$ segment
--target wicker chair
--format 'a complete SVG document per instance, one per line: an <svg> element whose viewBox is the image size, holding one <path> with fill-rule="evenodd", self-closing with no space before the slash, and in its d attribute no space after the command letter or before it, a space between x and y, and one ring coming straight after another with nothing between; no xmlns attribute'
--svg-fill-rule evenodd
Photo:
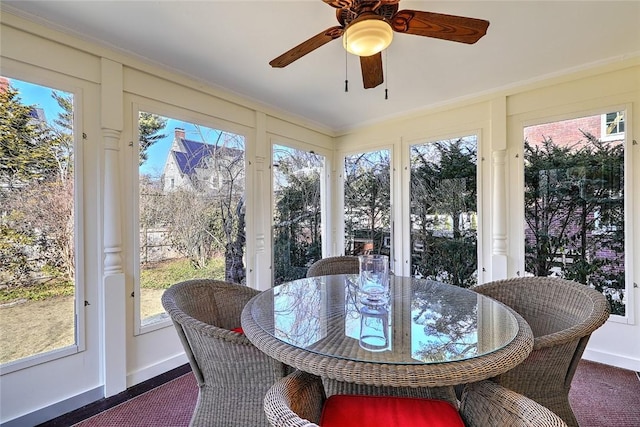
<svg viewBox="0 0 640 427"><path fill-rule="evenodd" d="M526 396L550 409L558 415L570 426L579 426L569 403L569 392L574 374L592 332L601 326L607 319L610 313L606 298L600 293L582 284L558 278L524 277L496 281L475 286L473 290L498 300L514 309L528 322L534 335L534 349L524 362L511 370L492 379L503 386Z"/></svg>
<svg viewBox="0 0 640 427"><path fill-rule="evenodd" d="M359 260L357 256L335 256L333 257L324 258L317 261L310 266L307 272L307 277L313 277L325 275L348 274L359 274Z"/></svg>
<svg viewBox="0 0 640 427"><path fill-rule="evenodd" d="M499 427L506 426L513 427L566 426L562 419L548 409L525 397L490 381L485 380L469 385L465 388L459 408L459 412L465 425L469 427ZM278 381L267 393L264 400L264 409L270 424L275 427L317 427L326 398L321 380L317 377L301 371L297 371Z"/></svg>
<svg viewBox="0 0 640 427"><path fill-rule="evenodd" d="M289 372L286 366L261 352L241 333L231 330L240 327L241 311L248 300L260 292L248 287L216 280L196 279L175 284L165 291L162 297L162 304L172 320L180 338L199 387L198 400L189 426L222 426L226 427L269 426L263 410L263 398L270 387Z"/></svg>

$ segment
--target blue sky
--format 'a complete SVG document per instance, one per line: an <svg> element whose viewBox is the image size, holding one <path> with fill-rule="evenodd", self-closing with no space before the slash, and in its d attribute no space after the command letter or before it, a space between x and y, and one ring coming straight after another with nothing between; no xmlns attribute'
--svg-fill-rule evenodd
<svg viewBox="0 0 640 427"><path fill-rule="evenodd" d="M161 140L160 140L147 149L147 153L148 157L146 162L140 166L140 173L158 177L162 175L165 162L173 140L174 132L174 128L184 128L186 132L187 123L173 119L168 119L166 126L162 133L167 136ZM189 134L187 131L186 135L189 139Z"/></svg>
<svg viewBox="0 0 640 427"><path fill-rule="evenodd" d="M24 82L14 79L9 79L12 87L19 91L19 96L23 105L34 105L41 108L45 111L46 119L50 122L55 119L62 110L51 96L52 90L53 89L45 87ZM66 92L58 91L59 93L63 94Z"/></svg>
<svg viewBox="0 0 640 427"><path fill-rule="evenodd" d="M158 141L147 150L148 158L146 162L140 166L140 173L159 177L162 173L173 139L175 128L181 128L185 130L186 138L198 141L205 140L210 143L215 141L220 133L219 131L207 127L199 126L199 130L194 124L174 119L168 119L165 129L161 132L167 136ZM28 105L34 105L41 108L45 111L46 119L50 122L56 118L61 110L51 95L53 89L46 87L37 85L14 79L9 79L13 88L19 91L19 96L23 104ZM62 90L57 92L64 93Z"/></svg>

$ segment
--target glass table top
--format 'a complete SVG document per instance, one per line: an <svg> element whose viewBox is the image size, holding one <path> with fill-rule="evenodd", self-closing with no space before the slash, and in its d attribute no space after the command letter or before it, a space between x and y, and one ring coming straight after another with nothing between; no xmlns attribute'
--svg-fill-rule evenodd
<svg viewBox="0 0 640 427"><path fill-rule="evenodd" d="M354 361L393 364L429 364L472 359L501 349L512 341L518 333L518 323L514 315L497 301L469 290L429 280L396 276L391 276L389 302L382 307L363 304L357 288L357 275L335 275L301 279L279 285L254 297L249 308L254 322L268 335L292 346L322 355ZM374 347L363 345L360 333L373 328L382 338Z"/></svg>

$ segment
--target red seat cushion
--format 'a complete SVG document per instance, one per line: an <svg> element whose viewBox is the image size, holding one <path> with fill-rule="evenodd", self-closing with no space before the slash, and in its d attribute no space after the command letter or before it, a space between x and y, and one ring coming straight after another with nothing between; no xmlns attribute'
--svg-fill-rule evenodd
<svg viewBox="0 0 640 427"><path fill-rule="evenodd" d="M464 427L464 423L455 407L450 403L442 400L400 397L372 396L354 395L334 395L329 397L325 403L320 422L320 427L347 427L351 426L382 427L418 427L422 426L437 427Z"/></svg>

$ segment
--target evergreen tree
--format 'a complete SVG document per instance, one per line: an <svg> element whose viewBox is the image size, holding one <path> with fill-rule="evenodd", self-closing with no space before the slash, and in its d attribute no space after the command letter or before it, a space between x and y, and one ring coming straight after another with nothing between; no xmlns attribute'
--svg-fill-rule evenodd
<svg viewBox="0 0 640 427"><path fill-rule="evenodd" d="M139 164L141 165L148 159L148 155L147 151L149 147L160 140L164 139L167 135L160 132L166 127L167 121L168 120L155 114L140 111L138 124L139 126Z"/></svg>
<svg viewBox="0 0 640 427"><path fill-rule="evenodd" d="M0 159L0 179L9 187L35 179L41 179L47 177L56 167L56 161L48 146L48 129L40 120L39 122L36 107L22 104L18 91L9 85L5 90L0 91Z"/></svg>
<svg viewBox="0 0 640 427"><path fill-rule="evenodd" d="M592 286L605 293L615 314L624 314L624 306L618 298L613 299L611 292L623 293L625 288L624 263L624 148L620 141L604 142L586 132L582 132L585 139L568 146L559 146L550 138L546 138L539 144L532 144L525 140L525 218L527 226L525 241L525 266L527 271L538 276L546 276L559 272L562 277Z"/></svg>
<svg viewBox="0 0 640 427"><path fill-rule="evenodd" d="M412 247L420 241L423 251L412 254L412 265L414 272L426 277L445 281L456 286L468 287L476 283L475 273L477 269L477 241L475 228L467 230L461 220L465 215L473 215L477 210L477 180L476 175L477 151L476 144L463 137L455 140L446 140L412 147L411 198L411 210L413 221L418 227L412 227ZM444 221L439 220L444 217Z"/></svg>

